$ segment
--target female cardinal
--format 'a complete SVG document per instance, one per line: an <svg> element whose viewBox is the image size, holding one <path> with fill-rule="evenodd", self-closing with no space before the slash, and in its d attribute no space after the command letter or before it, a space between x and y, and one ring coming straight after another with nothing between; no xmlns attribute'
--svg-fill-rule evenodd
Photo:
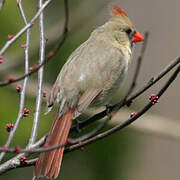
<svg viewBox="0 0 180 180"><path fill-rule="evenodd" d="M53 87L47 103L47 113L51 110L55 101L59 102L59 107L57 115L46 141L46 145L51 146L61 144L65 144L72 124L72 120L78 117L82 113L91 105L103 105L107 104L118 90L126 74L130 60L134 43L144 41L144 37L138 32L136 30L134 26L129 19L127 15L119 6L116 5L111 8L112 13L112 17L108 22L94 30L88 40L78 47L72 54L61 70ZM36 163L34 173L36 177L44 176L55 179L58 175L60 170L64 148L62 147L57 149L46 152L42 152Z"/></svg>

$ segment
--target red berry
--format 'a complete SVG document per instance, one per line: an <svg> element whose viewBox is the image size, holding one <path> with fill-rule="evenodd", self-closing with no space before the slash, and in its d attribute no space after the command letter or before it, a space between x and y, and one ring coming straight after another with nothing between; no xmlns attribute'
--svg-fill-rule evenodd
<svg viewBox="0 0 180 180"><path fill-rule="evenodd" d="M14 147L14 152L20 153L21 151L21 147L18 145Z"/></svg>
<svg viewBox="0 0 180 180"><path fill-rule="evenodd" d="M15 36L12 35L8 35L8 40L10 40Z"/></svg>
<svg viewBox="0 0 180 180"><path fill-rule="evenodd" d="M21 48L26 48L26 44L21 44Z"/></svg>
<svg viewBox="0 0 180 180"><path fill-rule="evenodd" d="M15 124L7 124L6 127L6 131L9 132L13 129L14 125Z"/></svg>
<svg viewBox="0 0 180 180"><path fill-rule="evenodd" d="M135 116L137 113L136 112L132 112L130 115L131 118Z"/></svg>
<svg viewBox="0 0 180 180"><path fill-rule="evenodd" d="M82 146L81 148L80 146L80 150L84 151L85 149L86 148ZM80 141L77 143L80 145L83 143Z"/></svg>
<svg viewBox="0 0 180 180"><path fill-rule="evenodd" d="M54 52L52 51L51 50L48 54L48 57L50 57L54 56Z"/></svg>
<svg viewBox="0 0 180 180"><path fill-rule="evenodd" d="M155 103L159 103L158 102L159 97L154 94L152 94L149 98L149 99L154 106Z"/></svg>
<svg viewBox="0 0 180 180"><path fill-rule="evenodd" d="M45 35L45 40L48 41L48 37L46 36Z"/></svg>
<svg viewBox="0 0 180 180"><path fill-rule="evenodd" d="M83 151L85 150L85 147L80 147L80 150Z"/></svg>
<svg viewBox="0 0 180 180"><path fill-rule="evenodd" d="M23 112L24 114L23 115L24 117L28 117L30 115L29 110L25 108Z"/></svg>
<svg viewBox="0 0 180 180"><path fill-rule="evenodd" d="M3 63L4 59L3 56L0 56L0 63Z"/></svg>
<svg viewBox="0 0 180 180"><path fill-rule="evenodd" d="M5 144L2 146L4 150L8 150L8 148L6 144Z"/></svg>
<svg viewBox="0 0 180 180"><path fill-rule="evenodd" d="M20 161L22 164L26 164L27 162L27 158L24 156L23 155L20 159Z"/></svg>
<svg viewBox="0 0 180 180"><path fill-rule="evenodd" d="M72 144L72 138L67 138L67 142L66 140L67 144Z"/></svg>
<svg viewBox="0 0 180 180"><path fill-rule="evenodd" d="M45 90L42 90L42 93L43 97L46 97L46 93L47 94Z"/></svg>
<svg viewBox="0 0 180 180"><path fill-rule="evenodd" d="M14 78L10 76L8 78L9 83L10 83L14 82Z"/></svg>
<svg viewBox="0 0 180 180"><path fill-rule="evenodd" d="M17 85L16 90L18 92L20 92L22 88L22 85Z"/></svg>
<svg viewBox="0 0 180 180"><path fill-rule="evenodd" d="M38 65L36 64L28 69L31 71L36 70L38 67Z"/></svg>

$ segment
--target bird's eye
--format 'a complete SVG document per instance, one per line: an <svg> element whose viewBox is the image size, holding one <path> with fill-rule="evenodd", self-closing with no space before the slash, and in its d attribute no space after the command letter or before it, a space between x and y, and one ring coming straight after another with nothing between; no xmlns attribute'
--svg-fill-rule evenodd
<svg viewBox="0 0 180 180"><path fill-rule="evenodd" d="M125 31L129 36L132 32L132 30L128 28L128 29L125 30Z"/></svg>

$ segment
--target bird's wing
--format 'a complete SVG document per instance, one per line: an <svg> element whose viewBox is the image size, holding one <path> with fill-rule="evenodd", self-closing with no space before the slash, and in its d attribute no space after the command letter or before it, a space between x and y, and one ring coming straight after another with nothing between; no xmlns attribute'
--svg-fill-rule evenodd
<svg viewBox="0 0 180 180"><path fill-rule="evenodd" d="M94 90L86 90L80 97L78 103L77 108L79 112L83 112L97 97L101 94L102 90L103 89L94 89L96 90L92 89Z"/></svg>
<svg viewBox="0 0 180 180"><path fill-rule="evenodd" d="M76 118L77 117L85 111L92 102L93 102L98 98L102 91L102 89L90 89L92 90L87 90L80 96L76 110L74 113L73 119L74 118Z"/></svg>

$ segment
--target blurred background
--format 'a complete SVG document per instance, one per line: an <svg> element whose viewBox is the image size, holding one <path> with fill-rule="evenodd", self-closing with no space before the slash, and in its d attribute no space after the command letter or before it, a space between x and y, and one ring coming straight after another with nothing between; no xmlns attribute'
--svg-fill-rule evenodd
<svg viewBox="0 0 180 180"><path fill-rule="evenodd" d="M180 82L178 77L157 104L144 116L127 128L112 135L105 139L92 144L86 147L84 151L79 150L65 154L61 171L61 174L58 179L65 180L71 179L76 180L86 179L87 180L115 180L119 179L126 180L179 180L180 160L180 125L179 118ZM45 66L44 89L49 91L49 87L53 84L60 69L72 51L88 38L93 29L105 23L110 17L108 7L111 4L117 4L127 12L130 18L137 28L139 32L149 31L150 34L148 44L136 89L141 88L148 80L159 72L172 60L179 55L180 48L179 44L180 38L179 34L180 24L180 0L153 0L149 1L139 0L75 0L69 0L70 16L69 28L70 32L66 41L63 46L52 60ZM9 134L5 129L7 123L14 123L18 114L19 102L19 96L15 89L17 84L0 88L0 99L1 103L0 108L0 145L4 144ZM63 28L64 16L63 1L56 1L51 3L45 12L45 18L46 36L48 37L47 50L53 48L61 34ZM6 42L9 34L15 35L24 25L15 1L6 1L4 8L0 13L0 50ZM17 76L23 73L24 69L24 50L20 46L25 43L25 33L16 43L12 45L4 56L5 61L0 66L0 81L7 79L8 76ZM30 78L27 89L27 94L25 103L25 107L30 109L31 117L23 118L11 146L18 145L26 146L31 131L37 86L37 75L35 74ZM131 107L122 109L114 118L107 127L111 126L118 123L118 121L127 119L132 111L137 111L147 103L149 95L158 91L160 87L164 84L167 78L163 78L160 82L137 99L136 99ZM37 21L31 31L30 61L30 65L37 63L39 52L39 29ZM33 167L28 168L22 168L10 171L0 176L0 179L8 180L13 178L19 180L32 178ZM56 112L56 110L44 117L45 104L44 100L41 113L38 138L44 135L49 129ZM129 70L129 76L125 86L121 91L119 97L115 97L114 101L118 101L121 96L125 93L132 78L137 57L142 44L137 44L136 49L131 66ZM23 1L23 5L29 21L37 11L37 1ZM4 159L4 161L13 156L8 154ZM83 128L82 133L88 131Z"/></svg>

